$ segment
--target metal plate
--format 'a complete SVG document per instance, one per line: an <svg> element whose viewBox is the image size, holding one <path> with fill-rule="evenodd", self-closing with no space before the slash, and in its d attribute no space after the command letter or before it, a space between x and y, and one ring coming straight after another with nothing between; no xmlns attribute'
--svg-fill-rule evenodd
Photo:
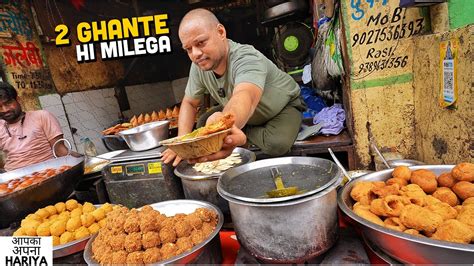
<svg viewBox="0 0 474 266"><path fill-rule="evenodd" d="M207 239L195 246L190 250L167 260L159 261L159 265L170 264L186 264L194 261L204 250L209 243L215 238L219 238L219 232L222 227L224 221L222 212L214 205L206 202L193 200L173 200L171 201L167 201L151 204L150 205L152 208L167 216L173 216L179 213L189 214L193 212L198 208L206 208L211 209L217 213L219 221L213 233L210 234ZM84 259L88 265L98 265L99 263L92 257L92 243L96 236L93 236L87 243L84 253Z"/></svg>
<svg viewBox="0 0 474 266"><path fill-rule="evenodd" d="M69 242L65 244L54 246L53 247L53 258L58 258L67 256L81 251L84 250L85 247L87 243L87 241L93 236L89 236L84 238ZM97 208L101 207L102 205L103 204L99 204L97 205L93 205Z"/></svg>
<svg viewBox="0 0 474 266"><path fill-rule="evenodd" d="M190 180L198 180L214 178L219 178L225 171L219 173L213 174L206 174L195 170L192 165L188 164L186 161L182 161L175 169L174 172L178 177ZM255 161L256 157L255 153L249 150L242 148L238 147L233 150L233 153L239 153L242 160L241 163L234 165L231 169Z"/></svg>
<svg viewBox="0 0 474 266"><path fill-rule="evenodd" d="M104 156L109 154L116 153L108 159L112 162L121 162L132 161L141 160L152 159L161 158L162 154L162 153L166 148L162 146L160 146L160 147L145 151L140 151L140 152L129 150L128 150L117 151L97 156L101 158L105 158Z"/></svg>
<svg viewBox="0 0 474 266"><path fill-rule="evenodd" d="M474 245L470 244L460 244L451 242L436 240L424 237L419 237L389 229L375 224L364 219L355 214L352 210L352 206L354 202L350 196L350 192L355 184L362 181L384 181L390 178L393 168L365 175L349 182L339 191L338 198L338 205L344 214L346 214L361 231L364 237L379 248L386 254L400 262L411 264L449 264L453 263L460 264L471 264L474 260ZM409 167L412 170L425 169L433 171L437 176L444 172L450 172L455 165L421 165Z"/></svg>
<svg viewBox="0 0 474 266"><path fill-rule="evenodd" d="M327 188L337 181L342 174L338 167L331 161L324 159L313 157L283 157L279 158L261 160L243 165L226 171L219 180L218 185L218 191L223 195L240 201L258 203L272 203L288 201L304 197L315 194ZM282 175L282 180L286 187L295 186L299 188L300 193L295 195L276 198L268 198L265 193L276 188L270 170L270 169L277 166Z"/></svg>

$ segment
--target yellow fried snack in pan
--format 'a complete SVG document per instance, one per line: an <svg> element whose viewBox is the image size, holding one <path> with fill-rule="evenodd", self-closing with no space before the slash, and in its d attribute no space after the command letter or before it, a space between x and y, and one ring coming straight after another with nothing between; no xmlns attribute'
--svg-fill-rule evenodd
<svg viewBox="0 0 474 266"><path fill-rule="evenodd" d="M391 178L386 181L387 186L388 185L397 184L401 187L406 186L408 183L408 181L404 179L400 178Z"/></svg>
<svg viewBox="0 0 474 266"><path fill-rule="evenodd" d="M372 192L378 196L383 198L389 195L399 195L400 193L400 186L398 183L394 183L396 184L389 185L382 188L376 188L372 189Z"/></svg>
<svg viewBox="0 0 474 266"><path fill-rule="evenodd" d="M415 229L419 231L423 231L426 233L430 233L434 232L439 225L443 222L443 218L440 215L433 212L420 206L413 204L404 206L401 212L400 217L401 222L408 228Z"/></svg>
<svg viewBox="0 0 474 266"><path fill-rule="evenodd" d="M161 120L165 120L166 118L166 113L162 110L161 109L158 113L158 119Z"/></svg>
<svg viewBox="0 0 474 266"><path fill-rule="evenodd" d="M437 203L442 202L442 201L435 197L431 195L428 195L424 197L424 198L423 206L426 207L424 206L429 206Z"/></svg>
<svg viewBox="0 0 474 266"><path fill-rule="evenodd" d="M143 114L140 114L137 119L137 124L140 125L144 124L144 118Z"/></svg>
<svg viewBox="0 0 474 266"><path fill-rule="evenodd" d="M217 121L204 127L197 133L196 137L201 136L205 136L210 134L228 129L232 127L235 121L234 115L230 114L226 114Z"/></svg>
<svg viewBox="0 0 474 266"><path fill-rule="evenodd" d="M459 200L456 195L450 188L446 187L440 187L431 195L439 200L446 203L453 207L459 204L460 203Z"/></svg>
<svg viewBox="0 0 474 266"><path fill-rule="evenodd" d="M379 216L388 216L385 208L384 205L383 199L377 198L372 201L370 205L370 212L371 212Z"/></svg>
<svg viewBox="0 0 474 266"><path fill-rule="evenodd" d="M437 186L436 174L431 171L423 169L419 169L421 170L416 170L412 172L410 180L412 184L416 184L420 186L423 190L426 193L430 194L434 192L436 190Z"/></svg>
<svg viewBox="0 0 474 266"><path fill-rule="evenodd" d="M159 120L158 112L157 114L156 111L153 111L151 115L151 120L154 122Z"/></svg>
<svg viewBox="0 0 474 266"><path fill-rule="evenodd" d="M172 114L172 118L178 118L179 116L179 107L177 106L176 105L173 109Z"/></svg>
<svg viewBox="0 0 474 266"><path fill-rule="evenodd" d="M409 181L411 177L411 170L406 166L398 166L393 170L392 175L395 178L399 178L403 179L407 181Z"/></svg>
<svg viewBox="0 0 474 266"><path fill-rule="evenodd" d="M421 234L420 233L418 230L413 229L408 229L403 232L409 234L416 236L423 237L425 236Z"/></svg>
<svg viewBox="0 0 474 266"><path fill-rule="evenodd" d="M448 204L444 202L440 202L426 207L425 208L431 211L440 215L443 219L444 220L454 219L457 217L458 213L455 209Z"/></svg>
<svg viewBox="0 0 474 266"><path fill-rule="evenodd" d="M454 219L444 221L437 229L436 232L432 235L431 239L442 240L460 243L465 244L469 244L473 238L474 232L469 226L459 221Z"/></svg>
<svg viewBox="0 0 474 266"><path fill-rule="evenodd" d="M470 182L464 181L458 181L452 188L453 192L460 198L463 200L468 199L466 198L474 197L474 184Z"/></svg>
<svg viewBox="0 0 474 266"><path fill-rule="evenodd" d="M387 228L398 231L402 232L406 230L406 227L403 225L398 217L390 217L384 220L384 226Z"/></svg>
<svg viewBox="0 0 474 266"><path fill-rule="evenodd" d="M452 169L451 173L452 175L456 180L463 181L473 182L474 180L474 164L472 163L464 162L466 163L461 163L457 165Z"/></svg>
<svg viewBox="0 0 474 266"><path fill-rule="evenodd" d="M165 114L166 119L171 119L172 117L172 110L168 108L166 110L166 116Z"/></svg>
<svg viewBox="0 0 474 266"><path fill-rule="evenodd" d="M442 173L438 178L437 180L440 187L446 187L450 188L458 181L452 177L451 173Z"/></svg>
<svg viewBox="0 0 474 266"><path fill-rule="evenodd" d="M152 122L152 118L151 117L147 112L144 117L144 123L147 123Z"/></svg>
<svg viewBox="0 0 474 266"><path fill-rule="evenodd" d="M352 189L350 193L350 195L354 200L359 202L364 205L370 205L371 201L378 197L371 190L377 187L371 182L357 182Z"/></svg>
<svg viewBox="0 0 474 266"><path fill-rule="evenodd" d="M359 216L369 221L379 225L382 226L384 226L384 222L376 215L368 210L367 210L363 208L356 208L355 210L354 208L354 213L355 213Z"/></svg>

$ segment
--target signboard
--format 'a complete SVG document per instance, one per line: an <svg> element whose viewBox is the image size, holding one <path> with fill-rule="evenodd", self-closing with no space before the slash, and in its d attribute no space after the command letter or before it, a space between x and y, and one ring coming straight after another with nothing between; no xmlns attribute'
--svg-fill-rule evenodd
<svg viewBox="0 0 474 266"><path fill-rule="evenodd" d="M427 22L421 8L413 8L407 9L398 7L399 0L343 0L343 8L347 45L351 63L351 70L352 88L357 89L409 82L412 78L413 46L410 38L424 32Z"/></svg>

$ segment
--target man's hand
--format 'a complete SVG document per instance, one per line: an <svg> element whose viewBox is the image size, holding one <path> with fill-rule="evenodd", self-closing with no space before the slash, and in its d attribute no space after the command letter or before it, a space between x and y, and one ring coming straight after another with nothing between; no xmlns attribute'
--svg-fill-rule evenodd
<svg viewBox="0 0 474 266"><path fill-rule="evenodd" d="M206 121L206 125L212 124L212 123L216 122L221 119L224 115L222 112L215 112L211 115L210 115Z"/></svg>
<svg viewBox="0 0 474 266"><path fill-rule="evenodd" d="M188 163L192 164L197 163L216 160L225 158L232 154L235 147L244 145L247 140L245 133L241 130L235 126L233 126L228 136L224 140L223 146L222 146L221 150L215 153L210 155L188 160Z"/></svg>
<svg viewBox="0 0 474 266"><path fill-rule="evenodd" d="M171 164L175 167L181 162L182 158L178 156L177 155L175 152L170 149L166 149L162 154L162 159L165 164L167 164L173 161L173 164Z"/></svg>

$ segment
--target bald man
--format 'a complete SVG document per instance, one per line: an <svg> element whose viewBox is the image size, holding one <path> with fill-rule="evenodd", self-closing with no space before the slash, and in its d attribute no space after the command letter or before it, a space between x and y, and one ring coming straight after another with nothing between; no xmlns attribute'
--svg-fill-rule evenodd
<svg viewBox="0 0 474 266"><path fill-rule="evenodd" d="M228 157L236 146L241 146L248 142L257 146L265 153L274 156L283 155L289 151L297 136L301 123L301 112L304 108L304 104L300 99L300 89L297 83L289 75L282 71L272 62L252 46L236 43L226 37L226 30L213 13L205 9L195 9L187 13L183 18L179 27L179 36L183 48L187 53L192 62L188 81L180 110L178 126L178 135L183 135L192 131L200 100L204 94L210 94L217 103L222 107L222 111L212 114L207 120L207 124L212 123L228 112L235 116L235 125L228 137L224 141L223 149L217 153L190 161L191 163L208 161ZM168 164L171 160L175 166L182 160L172 150L166 150L163 154L163 161Z"/></svg>

